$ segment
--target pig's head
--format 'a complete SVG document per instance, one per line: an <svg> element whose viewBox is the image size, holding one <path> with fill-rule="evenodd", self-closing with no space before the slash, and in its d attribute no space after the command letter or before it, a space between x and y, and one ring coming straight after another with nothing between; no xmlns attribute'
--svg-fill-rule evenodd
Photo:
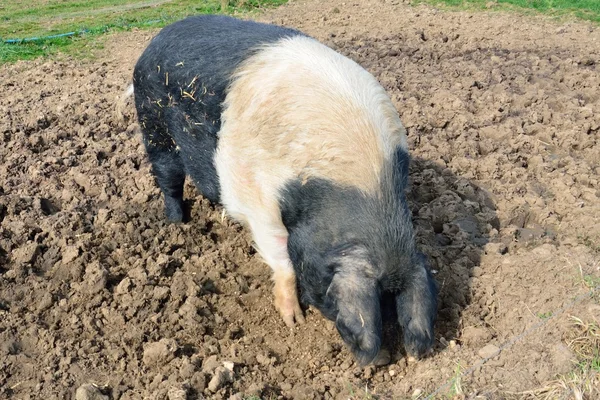
<svg viewBox="0 0 600 400"><path fill-rule="evenodd" d="M343 188L325 180L313 179L303 184L299 182L288 185L281 200L283 221L289 231L288 250L295 269L303 303L316 307L326 317L336 323L337 330L362 367L374 361L381 347L382 335L382 299L384 294L394 299L399 322L403 330L405 348L410 355L420 357L430 349L433 342L433 328L437 305L435 284L425 264L425 258L415 251L411 219L404 204L383 205L380 199L371 198L352 188ZM394 206L394 212L382 220L382 208Z"/></svg>
<svg viewBox="0 0 600 400"><path fill-rule="evenodd" d="M371 362L377 355L381 347L382 327L380 299L380 286L376 277L372 273L372 266L365 248L359 245L347 245L333 250L325 256L324 263L332 279L324 279L320 285L313 284L307 285L306 279L300 279L303 294L302 298L316 307L328 318L335 321L336 327L342 338L349 347L361 365L365 365Z"/></svg>

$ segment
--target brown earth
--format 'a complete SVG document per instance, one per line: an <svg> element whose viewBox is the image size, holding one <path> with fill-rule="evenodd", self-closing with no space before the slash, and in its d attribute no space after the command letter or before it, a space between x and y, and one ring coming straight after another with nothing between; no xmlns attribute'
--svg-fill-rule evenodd
<svg viewBox="0 0 600 400"><path fill-rule="evenodd" d="M154 183L135 124L131 102L125 110L125 123L116 117L114 104L130 80L133 64L154 32L133 32L112 36L94 62L73 60L20 62L0 69L0 398L45 399L77 399L187 399L256 396L268 399L369 398L365 391L383 398L465 395L504 399L511 392L533 389L571 369L574 356L562 341L572 315L600 320L600 305L585 295L593 278L600 276L600 142L600 29L584 23L567 23L499 13L442 12L428 6L412 7L397 1L347 2L295 1L258 18L302 29L362 64L378 78L391 96L408 130L413 157L409 198L420 248L429 256L442 291L434 354L422 361L407 362L392 330L393 356L389 366L359 370L331 324L311 308L306 324L287 330L271 302L269 271L252 249L247 230L225 219L190 187L186 187L192 222L179 225L166 224L161 196ZM465 371L459 385L444 384Z"/></svg>

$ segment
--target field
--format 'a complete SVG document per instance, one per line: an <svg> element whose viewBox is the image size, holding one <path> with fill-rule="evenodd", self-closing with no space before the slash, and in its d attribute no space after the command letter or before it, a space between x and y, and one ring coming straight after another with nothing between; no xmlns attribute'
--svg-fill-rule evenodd
<svg viewBox="0 0 600 400"><path fill-rule="evenodd" d="M108 32L123 31L144 28L160 27L188 15L225 12L230 13L248 13L260 8L282 4L286 0L240 0L236 1L206 0L91 0L84 1L70 0L29 0L27 1L8 1L0 6L0 63L64 53L73 56L89 58L93 56L95 50L103 46L104 41L99 37ZM13 42L21 42L16 47Z"/></svg>
<svg viewBox="0 0 600 400"><path fill-rule="evenodd" d="M335 330L316 310L307 309L306 322L290 331L272 306L270 272L254 251L247 231L210 206L188 183L186 194L192 221L176 226L165 221L161 196L150 174L131 102L126 104L120 119L114 105L130 82L133 65L157 29L132 29L104 34L91 59L68 54L0 65L0 335L0 399L397 399L600 399L600 125L600 29L594 22L497 11L449 10L397 1L303 0L251 14L251 18L301 29L363 65L384 85L407 128L413 158L408 196L419 247L429 257L441 290L434 353L423 360L409 363L393 329L387 332L392 358L390 365L359 369Z"/></svg>
<svg viewBox="0 0 600 400"><path fill-rule="evenodd" d="M556 17L573 16L583 19L596 22L600 22L600 3L595 0L490 0L426 0L425 2L432 4L470 9L499 10L507 10L516 11L521 13L536 12Z"/></svg>

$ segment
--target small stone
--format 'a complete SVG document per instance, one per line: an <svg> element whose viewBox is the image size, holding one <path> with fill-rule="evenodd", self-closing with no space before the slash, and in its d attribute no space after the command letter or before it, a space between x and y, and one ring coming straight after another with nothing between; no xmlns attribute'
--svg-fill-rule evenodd
<svg viewBox="0 0 600 400"><path fill-rule="evenodd" d="M451 348L455 348L457 344L455 340L451 340L448 342L448 346Z"/></svg>
<svg viewBox="0 0 600 400"><path fill-rule="evenodd" d="M418 388L414 390L411 397L414 398L419 398L423 391L421 390L423 389Z"/></svg>
<svg viewBox="0 0 600 400"><path fill-rule="evenodd" d="M149 343L145 345L142 360L146 366L155 366L165 365L173 359L178 348L176 341L172 339L162 339L158 342Z"/></svg>
<svg viewBox="0 0 600 400"><path fill-rule="evenodd" d="M224 368L230 372L233 372L234 370L234 363L230 361L224 361L223 364Z"/></svg>
<svg viewBox="0 0 600 400"><path fill-rule="evenodd" d="M84 384L77 389L75 395L75 400L109 400L108 396L102 394L102 393L98 387L92 384Z"/></svg>
<svg viewBox="0 0 600 400"><path fill-rule="evenodd" d="M234 394L229 397L229 400L243 400L244 398L243 394L238 392Z"/></svg>
<svg viewBox="0 0 600 400"><path fill-rule="evenodd" d="M393 377L396 375L396 371L394 370L390 370L389 373L390 376Z"/></svg>
<svg viewBox="0 0 600 400"><path fill-rule="evenodd" d="M500 349L496 346L491 344L489 344L484 347L478 351L478 355L482 358L488 358L494 356L499 350Z"/></svg>

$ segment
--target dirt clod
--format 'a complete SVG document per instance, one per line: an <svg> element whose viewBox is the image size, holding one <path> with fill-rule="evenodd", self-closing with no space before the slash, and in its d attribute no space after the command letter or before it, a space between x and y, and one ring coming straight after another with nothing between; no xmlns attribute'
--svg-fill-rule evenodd
<svg viewBox="0 0 600 400"><path fill-rule="evenodd" d="M168 390L167 395L168 400L186 400L188 396L187 394L187 390L183 388L179 387L173 387Z"/></svg>
<svg viewBox="0 0 600 400"><path fill-rule="evenodd" d="M105 288L107 282L108 272L99 262L92 262L87 266L85 270L84 281L84 285L89 293L93 294L98 292Z"/></svg>
<svg viewBox="0 0 600 400"><path fill-rule="evenodd" d="M85 384L76 389L75 395L75 400L109 400L108 396L103 394L98 387L92 384Z"/></svg>
<svg viewBox="0 0 600 400"><path fill-rule="evenodd" d="M12 256L13 260L17 263L32 263L35 259L39 253L39 245L36 243L30 243L26 245L18 248L13 252Z"/></svg>
<svg viewBox="0 0 600 400"><path fill-rule="evenodd" d="M488 344L482 348L478 351L478 355L482 358L486 358L494 356L499 350L500 349L496 346L491 344Z"/></svg>
<svg viewBox="0 0 600 400"><path fill-rule="evenodd" d="M216 355L211 355L204 360L202 364L202 371L206 373L213 373L217 367L219 367L221 363L218 360Z"/></svg>
<svg viewBox="0 0 600 400"><path fill-rule="evenodd" d="M64 264L68 264L74 260L78 257L80 253L80 248L77 246L71 245L69 246L65 246L62 253L62 261Z"/></svg>
<svg viewBox="0 0 600 400"><path fill-rule="evenodd" d="M144 345L143 360L144 364L148 366L160 366L168 363L173 359L178 348L176 341L172 339L161 339L160 341L151 343Z"/></svg>
<svg viewBox="0 0 600 400"><path fill-rule="evenodd" d="M217 367L214 372L213 376L207 386L208 390L214 393L225 384L232 381L233 379L232 371L231 371L224 367Z"/></svg>

